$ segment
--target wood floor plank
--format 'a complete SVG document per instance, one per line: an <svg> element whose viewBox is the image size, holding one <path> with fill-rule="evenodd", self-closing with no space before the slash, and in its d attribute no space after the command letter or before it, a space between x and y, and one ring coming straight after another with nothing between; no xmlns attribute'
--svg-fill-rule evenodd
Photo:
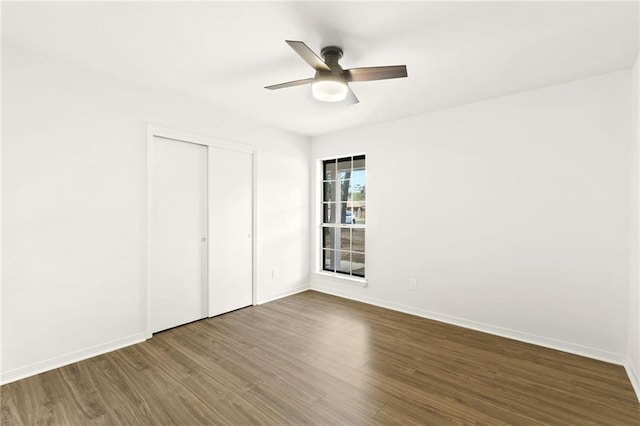
<svg viewBox="0 0 640 426"><path fill-rule="evenodd" d="M331 424L341 425L345 424L352 425L366 425L371 423L383 404L379 404L379 407L373 410L371 408L371 404L358 396L343 395L337 396L331 394L327 394L320 400L315 403L311 408L311 412L320 416Z"/></svg>
<svg viewBox="0 0 640 426"><path fill-rule="evenodd" d="M450 424L519 425L640 425L640 407L623 367L319 293L310 291L182 326L158 334L145 342L2 386L0 390L2 426L17 425L342 425L446 425Z"/></svg>
<svg viewBox="0 0 640 426"><path fill-rule="evenodd" d="M438 426L459 424L447 419L435 412L421 409L417 410L412 407L402 408L395 408L390 405L385 405L376 415L371 423L373 425L377 425L384 426L388 425L399 426Z"/></svg>

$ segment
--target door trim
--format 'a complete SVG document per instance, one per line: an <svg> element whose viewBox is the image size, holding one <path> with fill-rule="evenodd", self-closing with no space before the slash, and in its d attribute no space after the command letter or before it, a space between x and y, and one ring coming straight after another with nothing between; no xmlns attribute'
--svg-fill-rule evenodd
<svg viewBox="0 0 640 426"><path fill-rule="evenodd" d="M146 202L144 220L144 260L143 282L141 296L143 317L142 318L142 326L146 339L152 338L151 323L151 285L149 281L151 263L149 254L152 241L151 224L151 215L153 180L151 164L153 160L153 143L154 137L158 137L215 148L231 150L251 154L252 162L252 273L252 305L256 305L257 296L256 279L256 257L257 243L256 204L257 196L256 191L257 171L256 162L257 150L255 146L222 139L204 136L169 128L147 124L146 129ZM211 255L207 257L207 271L210 271ZM211 287L210 274L208 274L208 281L207 291L209 292ZM207 315L212 316L207 300ZM209 149L208 156L212 156L213 150ZM212 186L209 184L206 191L210 191ZM208 179L211 179L212 174L208 172ZM209 207L208 212L210 218L211 211Z"/></svg>

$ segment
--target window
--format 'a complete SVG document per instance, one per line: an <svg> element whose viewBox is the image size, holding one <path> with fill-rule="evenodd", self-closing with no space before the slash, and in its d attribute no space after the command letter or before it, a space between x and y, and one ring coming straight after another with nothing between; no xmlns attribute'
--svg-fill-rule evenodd
<svg viewBox="0 0 640 426"><path fill-rule="evenodd" d="M322 161L322 230L321 234L322 270L361 278L365 278L365 234L366 212L366 171L364 154L327 160Z"/></svg>

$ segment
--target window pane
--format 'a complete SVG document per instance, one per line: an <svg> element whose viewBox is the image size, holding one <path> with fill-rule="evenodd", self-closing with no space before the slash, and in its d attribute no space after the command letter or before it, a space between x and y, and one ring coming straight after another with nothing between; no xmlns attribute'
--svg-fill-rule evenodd
<svg viewBox="0 0 640 426"><path fill-rule="evenodd" d="M338 231L340 231L340 241L338 242L339 246L336 247L336 249L343 250L351 250L351 235L350 237L351 229L349 228L342 228Z"/></svg>
<svg viewBox="0 0 640 426"><path fill-rule="evenodd" d="M366 181L363 173L361 176L354 177L350 180L350 184L348 188L348 199L351 201L365 201L366 197Z"/></svg>
<svg viewBox="0 0 640 426"><path fill-rule="evenodd" d="M335 180L337 175L336 174L336 160L327 160L323 162L324 174L323 180Z"/></svg>
<svg viewBox="0 0 640 426"><path fill-rule="evenodd" d="M352 275L361 277L365 277L365 257L364 253L352 253Z"/></svg>
<svg viewBox="0 0 640 426"><path fill-rule="evenodd" d="M366 202L362 201L351 201L347 203L347 210L351 211L352 221L353 224L362 224L362 225L366 223Z"/></svg>
<svg viewBox="0 0 640 426"><path fill-rule="evenodd" d="M365 253L365 230L360 228L353 228L352 231L351 246L351 250L355 252L360 252Z"/></svg>
<svg viewBox="0 0 640 426"><path fill-rule="evenodd" d="M353 170L351 174L351 179L357 179L364 180L366 177L366 171L364 170Z"/></svg>
<svg viewBox="0 0 640 426"><path fill-rule="evenodd" d="M344 203L338 203L340 208L340 222L338 223L347 224L352 224L356 223L356 221L355 216L354 216L352 211L349 210L346 202L342 202Z"/></svg>
<svg viewBox="0 0 640 426"><path fill-rule="evenodd" d="M327 202L330 201L336 201L336 194L335 190L336 184L335 182L323 182L323 201Z"/></svg>
<svg viewBox="0 0 640 426"><path fill-rule="evenodd" d="M340 191L339 200L342 201L346 201L348 200L350 184L350 180L346 179L339 182L339 193Z"/></svg>
<svg viewBox="0 0 640 426"><path fill-rule="evenodd" d="M347 251L339 251L338 253L337 251L339 258L339 263L336 267L336 272L341 272L346 274L350 274L351 272L351 253Z"/></svg>
<svg viewBox="0 0 640 426"><path fill-rule="evenodd" d="M326 248L331 249L335 248L335 234L336 228L330 227L323 227L323 248Z"/></svg>
<svg viewBox="0 0 640 426"><path fill-rule="evenodd" d="M332 250L323 250L323 270L331 271L335 271L335 258L336 252Z"/></svg>
<svg viewBox="0 0 640 426"><path fill-rule="evenodd" d="M336 213L336 203L324 203L323 206L323 223L336 223L337 216Z"/></svg>
<svg viewBox="0 0 640 426"><path fill-rule="evenodd" d="M351 156L346 158L342 158L337 160L337 171L339 180L349 179L351 174L352 167L351 160Z"/></svg>
<svg viewBox="0 0 640 426"><path fill-rule="evenodd" d="M366 169L365 164L365 158L364 154L359 156L354 156L353 159L353 168L354 172L359 170L363 171Z"/></svg>

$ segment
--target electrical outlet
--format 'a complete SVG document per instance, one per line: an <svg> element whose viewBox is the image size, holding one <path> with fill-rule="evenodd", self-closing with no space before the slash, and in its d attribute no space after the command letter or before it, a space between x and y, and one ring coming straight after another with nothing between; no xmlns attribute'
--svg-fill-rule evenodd
<svg viewBox="0 0 640 426"><path fill-rule="evenodd" d="M278 272L277 268L272 268L272 279L276 279L278 276Z"/></svg>
<svg viewBox="0 0 640 426"><path fill-rule="evenodd" d="M417 280L415 278L411 278L409 281L409 289L413 290L417 290Z"/></svg>

